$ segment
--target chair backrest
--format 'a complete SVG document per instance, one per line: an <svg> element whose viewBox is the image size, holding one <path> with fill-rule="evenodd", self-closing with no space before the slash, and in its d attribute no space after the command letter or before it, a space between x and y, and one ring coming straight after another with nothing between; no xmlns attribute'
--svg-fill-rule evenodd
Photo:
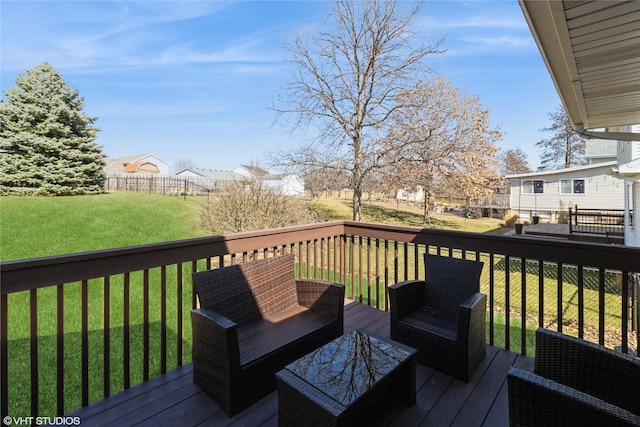
<svg viewBox="0 0 640 427"><path fill-rule="evenodd" d="M193 274L193 283L202 308L210 309L221 314L240 325L271 316L284 310L297 302L297 296L294 266L294 253L285 255L228 266L218 268Z"/></svg>
<svg viewBox="0 0 640 427"><path fill-rule="evenodd" d="M424 256L425 264L425 289L424 300L427 305L446 312L457 313L460 304L472 295L479 292L480 278L483 267L483 263L479 261L467 260L429 254L425 252Z"/></svg>
<svg viewBox="0 0 640 427"><path fill-rule="evenodd" d="M537 328L536 333L536 352L534 373L608 402L640 416L640 360L633 357L593 343L578 338L542 328Z"/></svg>

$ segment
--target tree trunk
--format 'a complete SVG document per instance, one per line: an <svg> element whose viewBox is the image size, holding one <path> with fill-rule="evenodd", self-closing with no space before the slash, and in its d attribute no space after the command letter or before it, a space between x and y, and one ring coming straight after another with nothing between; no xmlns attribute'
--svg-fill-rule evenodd
<svg viewBox="0 0 640 427"><path fill-rule="evenodd" d="M424 195L423 214L423 225L430 225L429 205L430 199L430 195L428 191L424 191Z"/></svg>
<svg viewBox="0 0 640 427"><path fill-rule="evenodd" d="M362 191L358 186L354 186L353 199L353 220L356 221L361 221L361 209Z"/></svg>

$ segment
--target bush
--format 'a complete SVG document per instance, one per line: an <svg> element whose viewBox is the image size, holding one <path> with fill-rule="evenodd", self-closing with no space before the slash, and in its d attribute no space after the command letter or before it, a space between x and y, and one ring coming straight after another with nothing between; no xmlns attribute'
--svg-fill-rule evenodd
<svg viewBox="0 0 640 427"><path fill-rule="evenodd" d="M504 226L507 227L513 227L516 222L518 219L518 215L513 211L508 211L505 215L503 219L504 219Z"/></svg>
<svg viewBox="0 0 640 427"><path fill-rule="evenodd" d="M289 226L317 222L317 216L310 206L301 200L290 196L284 195L280 189L267 185L263 180L256 179L246 181L230 182L214 193L200 211L200 221L203 228L211 234L224 234Z"/></svg>

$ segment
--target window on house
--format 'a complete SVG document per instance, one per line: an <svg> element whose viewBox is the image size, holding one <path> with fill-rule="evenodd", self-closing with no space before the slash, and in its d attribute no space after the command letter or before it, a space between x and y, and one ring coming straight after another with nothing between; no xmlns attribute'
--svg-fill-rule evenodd
<svg viewBox="0 0 640 427"><path fill-rule="evenodd" d="M574 179L572 180L560 180L560 194L585 194L585 179Z"/></svg>
<svg viewBox="0 0 640 427"><path fill-rule="evenodd" d="M522 194L544 194L544 180L522 180Z"/></svg>

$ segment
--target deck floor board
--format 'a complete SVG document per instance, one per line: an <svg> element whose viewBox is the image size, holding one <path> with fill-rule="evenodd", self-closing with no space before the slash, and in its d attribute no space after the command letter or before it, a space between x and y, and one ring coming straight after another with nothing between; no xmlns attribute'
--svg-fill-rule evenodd
<svg viewBox="0 0 640 427"><path fill-rule="evenodd" d="M488 345L486 357L467 384L432 368L419 364L416 373L416 404L409 408L396 399L391 399L384 405L378 405L371 417L367 419L367 425L410 426L508 426L508 406L506 384L506 374L512 365L528 370L533 370L533 359ZM148 426L256 426L277 427L277 392L272 393L230 419L208 395L192 382L192 365L188 364L158 377L68 414L81 417L83 426L127 425ZM345 332L358 328L385 338L389 337L389 313L347 300L345 304Z"/></svg>

